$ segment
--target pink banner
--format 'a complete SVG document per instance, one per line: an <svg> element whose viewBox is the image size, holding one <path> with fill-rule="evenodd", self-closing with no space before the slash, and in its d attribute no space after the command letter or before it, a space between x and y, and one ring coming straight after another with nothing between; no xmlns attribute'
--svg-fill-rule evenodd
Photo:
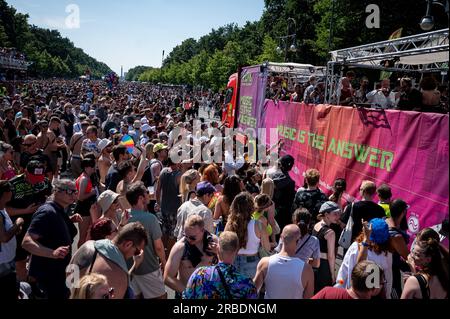
<svg viewBox="0 0 450 319"><path fill-rule="evenodd" d="M363 180L372 180L378 185L385 183L391 187L394 199L401 198L409 204L408 219L409 231L413 235L423 228L439 224L448 214L449 192L449 115L388 110L384 111L325 105L316 106L294 103L266 101L263 123L265 128L278 128L279 137L287 141L283 152L293 155L296 161L291 177L296 181L297 186L303 185L303 173L310 168L317 168L321 173L321 188L329 195L335 178L345 178L347 182L347 198L352 201L356 196L359 200L359 186Z"/></svg>

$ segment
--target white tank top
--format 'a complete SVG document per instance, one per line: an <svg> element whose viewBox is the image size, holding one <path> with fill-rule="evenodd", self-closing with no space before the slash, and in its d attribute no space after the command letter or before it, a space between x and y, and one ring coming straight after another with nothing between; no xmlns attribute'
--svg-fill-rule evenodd
<svg viewBox="0 0 450 319"><path fill-rule="evenodd" d="M281 256L277 254L269 257L269 263L266 277L265 278L265 286L266 288L265 299L303 299L303 294L304 288L301 279L305 263L300 259L295 257Z"/></svg>
<svg viewBox="0 0 450 319"><path fill-rule="evenodd" d="M257 255L260 244L260 238L257 237L255 231L255 220L251 219L247 226L247 231L248 237L246 247L239 250L238 255Z"/></svg>

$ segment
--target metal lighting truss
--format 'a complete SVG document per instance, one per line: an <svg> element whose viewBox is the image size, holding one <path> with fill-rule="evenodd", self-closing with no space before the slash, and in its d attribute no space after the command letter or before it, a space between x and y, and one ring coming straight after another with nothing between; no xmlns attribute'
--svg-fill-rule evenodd
<svg viewBox="0 0 450 319"><path fill-rule="evenodd" d="M326 103L336 104L340 96L340 80L343 75L343 66L383 70L383 71L416 72L422 73L435 71L448 72L449 32L449 28L426 33L390 40L339 50L331 51L332 60L328 62L326 75L327 79L325 97ZM385 66L389 63L389 67Z"/></svg>

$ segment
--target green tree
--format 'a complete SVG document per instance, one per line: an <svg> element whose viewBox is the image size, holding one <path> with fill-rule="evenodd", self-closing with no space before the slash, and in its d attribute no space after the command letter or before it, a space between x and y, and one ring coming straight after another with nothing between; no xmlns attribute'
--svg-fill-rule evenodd
<svg viewBox="0 0 450 319"><path fill-rule="evenodd" d="M270 37L271 36L266 35L263 42L263 52L254 60L252 64L258 64L262 63L266 61L273 62L281 62L285 61L283 55L277 52L277 42Z"/></svg>

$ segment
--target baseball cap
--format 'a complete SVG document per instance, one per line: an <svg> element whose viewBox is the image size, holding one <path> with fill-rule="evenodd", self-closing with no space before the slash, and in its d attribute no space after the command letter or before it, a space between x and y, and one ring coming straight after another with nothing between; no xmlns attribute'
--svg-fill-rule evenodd
<svg viewBox="0 0 450 319"><path fill-rule="evenodd" d="M282 168L288 171L290 171L294 165L294 158L290 155L285 155L280 159L280 163Z"/></svg>
<svg viewBox="0 0 450 319"><path fill-rule="evenodd" d="M167 146L161 143L158 143L154 145L153 149L153 153L157 153L157 152L168 148Z"/></svg>
<svg viewBox="0 0 450 319"><path fill-rule="evenodd" d="M374 218L376 219L373 219L369 222L372 227L372 232L370 236L370 240L376 244L382 244L386 243L389 239L390 237L389 232L389 228L387 224L384 219L378 218Z"/></svg>
<svg viewBox="0 0 450 319"><path fill-rule="evenodd" d="M109 135L112 136L120 132L115 128L111 128L109 131Z"/></svg>
<svg viewBox="0 0 450 319"><path fill-rule="evenodd" d="M206 181L205 181L198 183L196 187L196 192L197 196L203 196L207 194L213 194L216 192L216 188L210 183Z"/></svg>
<svg viewBox="0 0 450 319"><path fill-rule="evenodd" d="M334 202L330 201L326 201L328 202L323 203L320 208L319 213L323 214L325 213L329 213L335 211L340 210L339 206Z"/></svg>
<svg viewBox="0 0 450 319"><path fill-rule="evenodd" d="M95 110L90 110L89 112L89 116L95 116L96 114Z"/></svg>
<svg viewBox="0 0 450 319"><path fill-rule="evenodd" d="M27 164L26 169L30 174L37 175L44 175L45 171L45 165L41 162L36 160L32 160Z"/></svg>
<svg viewBox="0 0 450 319"><path fill-rule="evenodd" d="M110 190L107 190L100 194L100 195L98 198L97 202L100 206L102 211L102 213L104 213L110 208L113 203L119 196L120 195Z"/></svg>

